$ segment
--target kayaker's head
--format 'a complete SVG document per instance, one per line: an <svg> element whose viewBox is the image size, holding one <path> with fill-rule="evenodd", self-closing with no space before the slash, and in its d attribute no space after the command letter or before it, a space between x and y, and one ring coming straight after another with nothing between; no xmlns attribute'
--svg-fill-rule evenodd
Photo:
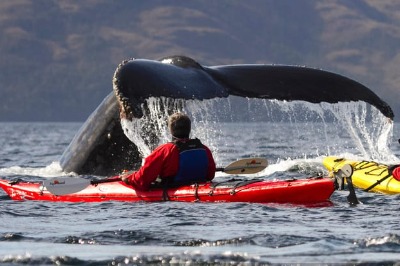
<svg viewBox="0 0 400 266"><path fill-rule="evenodd" d="M191 129L191 121L189 117L185 114L179 112L171 115L168 119L168 125L170 132L173 137L181 139L184 138L189 138L190 133Z"/></svg>

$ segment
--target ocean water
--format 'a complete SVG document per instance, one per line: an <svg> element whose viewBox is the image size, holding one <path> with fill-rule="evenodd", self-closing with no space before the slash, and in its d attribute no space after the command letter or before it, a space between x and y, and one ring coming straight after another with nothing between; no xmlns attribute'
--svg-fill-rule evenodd
<svg viewBox="0 0 400 266"><path fill-rule="evenodd" d="M4 192L0 190L0 265L184 265L192 264L215 265L251 265L312 263L354 265L361 264L392 265L400 262L400 195L383 195L355 190L362 204L351 206L346 201L348 191L335 191L331 198L332 206L318 207L272 204L225 203L183 203L169 202L147 203L108 202L102 203L68 203L28 201L20 202L10 200ZM202 140L213 149L219 167L240 158L255 156L266 157L269 161L269 168L254 176L267 179L298 178L327 173L322 164L324 155L339 155L377 160L389 163L400 162L400 145L397 141L400 136L399 123L389 130L381 130L382 125L367 124L356 127L328 122L262 122L248 121L220 123L219 127L224 129L211 138ZM0 176L4 179L44 180L51 177L69 175L61 171L58 161L62 153L80 127L82 123L0 123ZM221 174L217 179L227 178Z"/></svg>

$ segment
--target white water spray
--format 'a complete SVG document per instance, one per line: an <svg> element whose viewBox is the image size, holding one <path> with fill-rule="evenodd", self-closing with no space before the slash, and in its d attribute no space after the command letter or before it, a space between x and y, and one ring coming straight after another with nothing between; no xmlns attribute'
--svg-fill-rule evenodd
<svg viewBox="0 0 400 266"><path fill-rule="evenodd" d="M141 156L146 157L156 146L171 140L167 125L167 117L174 112L184 112L192 118L192 138L196 137L212 149L217 163L219 159L219 153L225 150L234 150L235 143L229 143L225 140L227 135L233 135L226 130L234 130L236 135L242 133L241 139L247 139L246 126L238 127L227 127L225 122L260 122L271 123L289 121L288 130L295 130L291 133L294 140L301 138L315 139L314 157L329 155L354 154L365 159L381 161L398 161L397 157L392 153L388 146L393 130L393 124L376 109L363 102L358 102L331 104L325 103L316 104L300 101L291 102L272 100L232 97L226 98L216 98L202 101L192 100L181 100L166 98L150 98L141 106L145 111L142 118L131 121L123 120L122 125L126 136L137 145ZM256 152L249 151L245 153L250 156L257 156ZM264 134L269 138L268 125ZM346 146L353 147L350 151L346 150ZM306 151L303 158L307 158Z"/></svg>
<svg viewBox="0 0 400 266"><path fill-rule="evenodd" d="M365 102L358 102L356 103L352 103L322 104L324 110L328 111L336 117L337 121L350 135L364 159L379 161L390 162L398 161L398 159L392 152L388 146L393 133L393 122L384 116L374 107L369 108Z"/></svg>
<svg viewBox="0 0 400 266"><path fill-rule="evenodd" d="M142 157L148 156L154 148L163 143L171 141L171 136L167 124L167 120L169 115L176 112L183 112L191 117L192 125L191 138L198 138L208 146L213 148L216 158L218 157L218 141L222 135L220 130L217 126L219 121L216 115L219 111L215 108L221 107L223 111L227 102L221 103L222 99L213 99L205 101L188 101L171 99L162 97L163 98L150 98L142 108L145 106L147 111L142 118L131 121L124 119L121 122L125 134L130 140L136 144Z"/></svg>

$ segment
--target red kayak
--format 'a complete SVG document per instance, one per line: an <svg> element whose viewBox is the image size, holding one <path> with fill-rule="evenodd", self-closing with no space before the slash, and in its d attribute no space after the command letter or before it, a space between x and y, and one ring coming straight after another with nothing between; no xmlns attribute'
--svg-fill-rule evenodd
<svg viewBox="0 0 400 266"><path fill-rule="evenodd" d="M242 181L234 180L217 183L218 182L211 182L184 186L177 188L161 189L163 188L153 188L149 191L144 192L140 191L136 191L131 187L120 181L95 184L89 184L76 192L68 194L56 195L50 192L51 188L47 189L43 182L32 182L0 180L0 187L14 200L31 200L65 202L91 202L114 201L170 201L193 202L239 202L264 203L314 204L328 202L330 197L335 189L334 182L329 178L314 177L316 178L271 181L261 180L250 180Z"/></svg>

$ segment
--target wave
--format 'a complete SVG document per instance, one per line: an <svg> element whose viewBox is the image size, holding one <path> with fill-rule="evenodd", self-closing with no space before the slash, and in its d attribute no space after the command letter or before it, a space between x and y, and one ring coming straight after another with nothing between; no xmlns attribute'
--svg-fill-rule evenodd
<svg viewBox="0 0 400 266"><path fill-rule="evenodd" d="M15 166L0 168L0 175L2 176L6 176L10 177L15 176L35 176L44 178L48 178L64 176L68 176L75 175L74 173L66 173L62 171L61 167L59 162L52 162L52 163L44 167L33 167Z"/></svg>

